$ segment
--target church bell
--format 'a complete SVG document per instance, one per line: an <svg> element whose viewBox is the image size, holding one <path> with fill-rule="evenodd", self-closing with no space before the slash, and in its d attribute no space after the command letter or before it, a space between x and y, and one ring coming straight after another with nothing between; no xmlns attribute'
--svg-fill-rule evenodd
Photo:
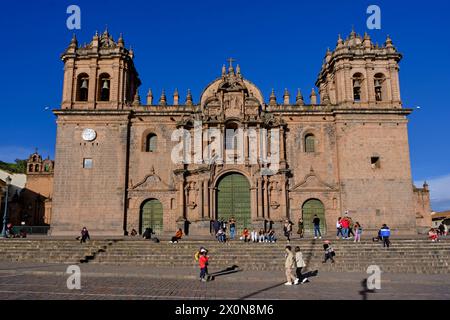
<svg viewBox="0 0 450 320"><path fill-rule="evenodd" d="M86 79L84 79L81 86L81 89L88 89L88 83Z"/></svg>
<svg viewBox="0 0 450 320"><path fill-rule="evenodd" d="M102 89L107 90L109 90L109 81L108 80L104 80Z"/></svg>

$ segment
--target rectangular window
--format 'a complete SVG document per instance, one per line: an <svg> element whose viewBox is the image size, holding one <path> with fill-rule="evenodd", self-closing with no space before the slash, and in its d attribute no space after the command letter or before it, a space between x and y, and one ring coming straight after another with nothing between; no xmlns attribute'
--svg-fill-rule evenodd
<svg viewBox="0 0 450 320"><path fill-rule="evenodd" d="M381 168L380 157L371 157L371 165L373 169L377 169Z"/></svg>
<svg viewBox="0 0 450 320"><path fill-rule="evenodd" d="M89 158L85 158L84 160L83 158L83 168L86 169L92 169L93 165L93 160Z"/></svg>

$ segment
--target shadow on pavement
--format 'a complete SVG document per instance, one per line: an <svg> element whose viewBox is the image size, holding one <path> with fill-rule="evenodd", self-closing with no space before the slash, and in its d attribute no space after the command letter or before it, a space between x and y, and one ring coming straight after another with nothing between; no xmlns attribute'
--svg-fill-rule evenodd
<svg viewBox="0 0 450 320"><path fill-rule="evenodd" d="M263 289L257 291L249 294L245 296L239 298L238 300L243 300L248 299L254 296L263 292L265 292L283 285L286 283L284 282L282 282ZM311 271L303 274L303 276L307 278L316 277L318 274L318 270L314 270L316 271Z"/></svg>
<svg viewBox="0 0 450 320"><path fill-rule="evenodd" d="M239 269L239 267L235 265L232 265L234 266L224 269L224 270L209 274L208 277L208 281L214 281L216 277L232 274L237 273L242 271L242 269Z"/></svg>
<svg viewBox="0 0 450 320"><path fill-rule="evenodd" d="M375 293L375 290L369 290L367 286L367 279L363 279L361 282L362 290L358 293L362 296L362 300L366 301L367 299L368 301L368 293Z"/></svg>

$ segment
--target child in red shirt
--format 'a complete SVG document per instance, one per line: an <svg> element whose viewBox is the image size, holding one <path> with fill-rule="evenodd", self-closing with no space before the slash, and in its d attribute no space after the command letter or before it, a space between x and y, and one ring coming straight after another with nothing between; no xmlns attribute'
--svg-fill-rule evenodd
<svg viewBox="0 0 450 320"><path fill-rule="evenodd" d="M202 248L200 251L199 265L200 267L200 281L206 282L208 280L204 277L206 276L208 272L207 269L209 258L207 255L207 250Z"/></svg>

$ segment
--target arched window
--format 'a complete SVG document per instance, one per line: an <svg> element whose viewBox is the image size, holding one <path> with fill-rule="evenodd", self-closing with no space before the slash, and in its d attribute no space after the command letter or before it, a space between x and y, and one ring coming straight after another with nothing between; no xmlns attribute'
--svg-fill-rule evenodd
<svg viewBox="0 0 450 320"><path fill-rule="evenodd" d="M89 85L89 77L87 74L83 73L78 76L77 81L77 101L85 102L88 101Z"/></svg>
<svg viewBox="0 0 450 320"><path fill-rule="evenodd" d="M238 123L231 122L226 125L226 129L224 134L225 136L225 150L227 158L227 161L231 161L231 163L241 155L240 148L244 146L240 146L239 127Z"/></svg>
<svg viewBox="0 0 450 320"><path fill-rule="evenodd" d="M309 134L305 136L305 152L308 153L315 153L315 137L313 134Z"/></svg>
<svg viewBox="0 0 450 320"><path fill-rule="evenodd" d="M28 170L29 172L33 172L33 166L34 165L30 164Z"/></svg>
<svg viewBox="0 0 450 320"><path fill-rule="evenodd" d="M354 102L360 102L362 99L362 89L363 75L360 73L356 73L353 77L353 94Z"/></svg>
<svg viewBox="0 0 450 320"><path fill-rule="evenodd" d="M109 74L105 73L104 73L100 75L98 85L99 93L98 91L98 96L100 101L110 101L110 82L111 82Z"/></svg>
<svg viewBox="0 0 450 320"><path fill-rule="evenodd" d="M37 163L35 166L35 172L39 172L40 171L39 166Z"/></svg>
<svg viewBox="0 0 450 320"><path fill-rule="evenodd" d="M385 97L385 88L384 90L385 84L385 77L383 74L379 73L375 75L374 80L375 95L376 101L383 101Z"/></svg>
<svg viewBox="0 0 450 320"><path fill-rule="evenodd" d="M157 136L154 134L152 133L148 135L146 141L146 147L145 151L148 152L155 152L157 148Z"/></svg>

